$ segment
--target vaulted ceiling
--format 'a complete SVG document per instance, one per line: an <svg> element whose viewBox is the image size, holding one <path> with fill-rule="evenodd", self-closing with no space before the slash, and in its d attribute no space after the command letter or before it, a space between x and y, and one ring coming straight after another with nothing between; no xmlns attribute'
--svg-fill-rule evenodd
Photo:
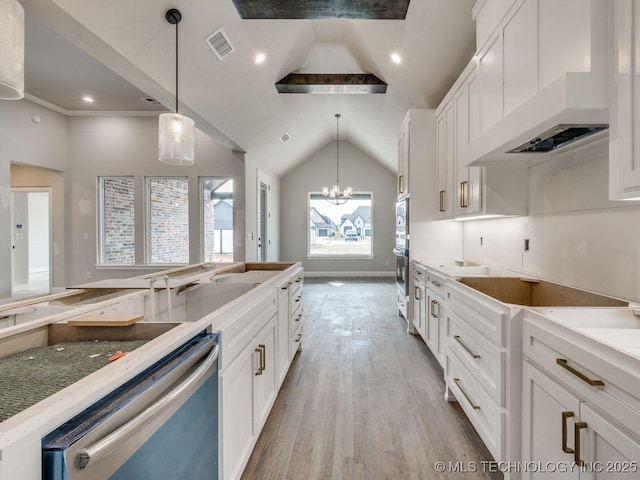
<svg viewBox="0 0 640 480"><path fill-rule="evenodd" d="M341 113L340 136L395 172L397 159L397 135L402 119L408 108L435 108L474 53L474 28L471 12L474 0L411 0L405 20L328 19L310 20L242 20L232 0L176 0L172 2L153 0L21 0L31 21L27 36L44 35L37 26L65 37L55 44L27 39L26 92L75 113L84 110L156 110L162 107L145 105L139 97L150 96L172 110L175 90L175 27L165 20L165 11L173 7L181 10L180 37L180 112L195 118L198 127L225 145L240 150L274 174L282 175L335 138L335 113ZM384 94L279 94L274 84L290 73L372 73L389 86ZM235 51L220 61L204 39L221 27ZM93 87L104 95L91 107L71 103ZM253 63L256 53L264 53L267 59L260 65ZM400 66L389 59L394 51L403 57ZM47 43L48 52L33 53L34 48ZM65 60L75 48L76 66ZM47 86L46 78L57 79L58 87ZM91 65L103 73L83 74ZM291 138L283 144L279 139L286 131ZM135 99L128 104L121 97Z"/></svg>

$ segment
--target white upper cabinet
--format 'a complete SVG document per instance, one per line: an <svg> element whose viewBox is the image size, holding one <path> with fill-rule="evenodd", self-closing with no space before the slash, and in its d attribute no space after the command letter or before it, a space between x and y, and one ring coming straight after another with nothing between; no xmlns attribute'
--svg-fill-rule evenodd
<svg viewBox="0 0 640 480"><path fill-rule="evenodd" d="M640 33L640 0L615 0L614 27L613 76L611 93L609 157L610 155L609 195L611 200L621 200L640 199Z"/></svg>
<svg viewBox="0 0 640 480"><path fill-rule="evenodd" d="M477 56L480 135L471 139L466 165L533 165L573 150L568 145L548 151L539 149L534 152L510 152L536 138L549 136L561 125L608 124L609 105L607 75L608 62L609 2L604 0L478 0L474 8L478 47ZM606 143L606 130L571 144L574 148L596 140Z"/></svg>
<svg viewBox="0 0 640 480"><path fill-rule="evenodd" d="M453 216L454 152L454 109L451 101L437 117L437 163L436 167L437 187L437 197L436 201L437 207L436 218L450 218Z"/></svg>
<svg viewBox="0 0 640 480"><path fill-rule="evenodd" d="M524 168L501 169L494 167L467 166L470 153L469 147L472 140L481 136L481 123L480 86L477 73L483 60L473 59L437 109L437 176L436 217L442 219L457 219L491 217L510 215L526 215L528 200L528 171Z"/></svg>
<svg viewBox="0 0 640 480"><path fill-rule="evenodd" d="M410 158L410 119L408 116L402 126L398 142L398 164L397 187L397 197L400 198L409 194L409 180Z"/></svg>

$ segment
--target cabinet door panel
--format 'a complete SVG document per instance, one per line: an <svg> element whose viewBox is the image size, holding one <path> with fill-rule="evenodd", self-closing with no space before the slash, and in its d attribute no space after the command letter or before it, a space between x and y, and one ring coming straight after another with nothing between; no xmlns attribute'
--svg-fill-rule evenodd
<svg viewBox="0 0 640 480"><path fill-rule="evenodd" d="M613 80L615 98L610 111L610 176L609 195L611 199L619 199L640 198L640 121L640 95L640 0L615 0L614 66L614 76Z"/></svg>
<svg viewBox="0 0 640 480"><path fill-rule="evenodd" d="M277 367L278 385L281 385L288 370L290 363L289 357L290 319L289 309L290 303L289 295L291 287L287 284L283 284L278 290L278 307L277 338Z"/></svg>
<svg viewBox="0 0 640 480"><path fill-rule="evenodd" d="M276 371L276 339L275 316L261 332L256 338L256 344L262 352L257 354L262 357L262 365L263 369L261 375L255 375L255 424L258 431L262 428L276 395L277 390L276 385L277 380Z"/></svg>
<svg viewBox="0 0 640 480"><path fill-rule="evenodd" d="M586 423L586 428L581 431L580 444L580 459L585 462L585 470L581 475L581 480L626 479L640 477L640 443L628 436L606 419L587 406L582 404L580 414L580 421Z"/></svg>
<svg viewBox="0 0 640 480"><path fill-rule="evenodd" d="M573 454L563 452L563 423L566 430L566 449L571 449L575 447L573 439L574 425L578 419L580 404L577 398L572 395L558 384L530 364L525 361L523 373L523 429L522 446L523 462L573 462ZM551 475L554 480L579 478L577 468L573 471L563 472L555 472ZM549 474L537 472L524 472L523 479L551 478ZM570 412L572 416L563 419L563 412Z"/></svg>
<svg viewBox="0 0 640 480"><path fill-rule="evenodd" d="M235 359L230 367L220 373L221 385L222 438L221 442L223 478L240 478L240 469L249 454L255 432L253 418L254 388L254 374L255 360L253 350L247 349Z"/></svg>

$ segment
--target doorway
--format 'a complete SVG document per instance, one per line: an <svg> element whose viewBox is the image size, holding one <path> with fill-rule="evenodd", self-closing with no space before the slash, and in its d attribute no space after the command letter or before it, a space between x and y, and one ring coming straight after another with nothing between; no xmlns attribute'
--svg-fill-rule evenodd
<svg viewBox="0 0 640 480"><path fill-rule="evenodd" d="M270 194L271 186L270 177L263 172L258 170L258 216L257 214L258 221L257 230L258 234L257 243L257 257L258 261L269 261L270 240L269 227L270 211L269 213L270 201Z"/></svg>
<svg viewBox="0 0 640 480"><path fill-rule="evenodd" d="M11 216L12 240L12 253L11 258L12 270L12 297L29 296L50 293L51 279L51 189L47 187L38 188L24 187L16 187L12 189Z"/></svg>

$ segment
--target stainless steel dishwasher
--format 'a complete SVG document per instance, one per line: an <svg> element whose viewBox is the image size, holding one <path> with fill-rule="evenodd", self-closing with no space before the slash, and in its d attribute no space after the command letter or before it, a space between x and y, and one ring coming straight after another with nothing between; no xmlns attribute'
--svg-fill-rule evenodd
<svg viewBox="0 0 640 480"><path fill-rule="evenodd" d="M131 380L43 438L43 480L107 479L122 480L189 479L218 479L218 390L217 361L218 355L217 334L203 334L198 335Z"/></svg>

